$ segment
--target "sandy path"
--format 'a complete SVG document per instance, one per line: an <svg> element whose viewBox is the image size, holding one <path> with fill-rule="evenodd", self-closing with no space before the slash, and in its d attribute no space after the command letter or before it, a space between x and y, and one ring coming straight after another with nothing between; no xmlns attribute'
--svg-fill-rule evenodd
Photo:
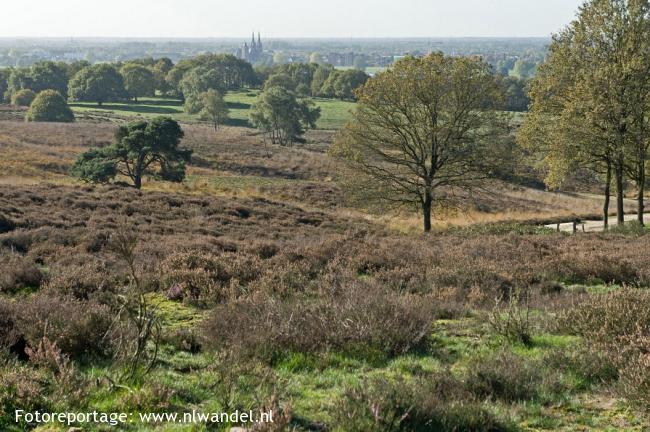
<svg viewBox="0 0 650 432"><path fill-rule="evenodd" d="M578 224L577 228L578 232L600 232L604 230L604 225L603 221L592 220L588 220ZM560 231L565 232L573 232L573 223L564 223L560 225ZM625 221L637 221L637 214L630 214L625 216ZM617 224L616 216L610 216L610 226L616 226ZM646 224L650 224L650 214L645 213L644 218ZM546 225L546 228L557 229L557 224Z"/></svg>

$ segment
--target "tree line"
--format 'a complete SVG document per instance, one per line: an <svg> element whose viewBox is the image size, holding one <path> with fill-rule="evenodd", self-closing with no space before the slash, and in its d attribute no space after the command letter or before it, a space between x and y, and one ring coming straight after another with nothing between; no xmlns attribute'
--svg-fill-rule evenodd
<svg viewBox="0 0 650 432"><path fill-rule="evenodd" d="M612 187L616 194L616 210L619 225L624 223L624 200L626 192L632 185L636 191L638 223L644 224L644 198L647 181L650 138L650 63L647 56L650 51L650 3L646 0L590 0L580 8L577 19L553 38L548 59L540 67L531 87L531 111L519 136L521 144L543 154L548 171L547 182L553 187L560 186L569 173L578 168L586 169L594 173L604 185L605 193L603 216L607 227Z"/></svg>
<svg viewBox="0 0 650 432"><path fill-rule="evenodd" d="M168 58L155 59L149 58L124 62L92 64L85 61L69 63L48 61L38 62L29 67L0 69L0 101L11 102L17 93L26 90L38 93L44 90L55 90L65 98L75 101L95 102L100 105L106 102L131 99L137 102L138 98L157 95L177 97L185 101L188 112L195 112L200 94L212 90L223 92L245 88L262 88L269 79L277 81L283 80L287 88L304 96L317 96L352 100L354 96L353 91L369 79L365 73L357 70L339 71L330 66L297 63L254 69L250 63L228 54L206 54L190 59L181 60L176 65Z"/></svg>

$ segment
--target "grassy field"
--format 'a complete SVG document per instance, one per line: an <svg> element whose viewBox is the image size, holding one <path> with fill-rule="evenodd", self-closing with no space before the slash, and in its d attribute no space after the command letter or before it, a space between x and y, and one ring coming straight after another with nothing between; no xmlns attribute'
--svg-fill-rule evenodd
<svg viewBox="0 0 650 432"><path fill-rule="evenodd" d="M106 103L101 107L93 103L72 103L71 107L77 113L99 117L136 117L149 118L162 115L171 116L179 121L188 122L200 122L198 116L184 113L181 101L173 99L159 98L141 98L138 103L133 102L117 103ZM315 98L314 102L321 108L321 117L317 125L319 129L339 129L350 119L350 111L354 109L355 103L331 99ZM254 103L259 92L251 89L251 91L243 91L229 92L226 97L230 112L230 120L227 125L234 126L249 126L248 120L251 107Z"/></svg>
<svg viewBox="0 0 650 432"><path fill-rule="evenodd" d="M465 212L439 218L433 235L420 235L418 215L376 215L347 205L337 179L338 166L324 151L332 141L333 131L309 131L305 146L286 147L266 145L256 130L229 126L215 133L208 125L185 123L183 145L195 151L184 183L167 183L148 178L141 192L128 187L86 185L68 176L69 166L81 151L109 143L116 124L96 117L67 125L0 120L0 431L68 431L55 425L14 424L12 410L132 412L137 418L119 426L74 425L90 431L228 431L235 422L218 425L146 424L139 421L136 413L230 412L237 410L273 410L277 424L253 431L338 432L577 431L648 431L647 408L649 391L646 365L650 272L650 234L642 229L572 236L520 222L538 218L598 213L601 200L591 195L554 193L495 182L490 194L467 196ZM159 350L150 370L128 377L129 363L123 347L134 339L134 328L121 306L141 290L159 331L158 345L149 340L144 358ZM164 114L183 116L176 101L145 100L140 104L106 106L105 120ZM122 234L133 237L137 287L115 242ZM229 96L234 119L243 119L255 95L238 93ZM333 101L327 118L342 117L343 105ZM30 356L16 354L24 344L32 348ZM78 113L95 107L77 105Z"/></svg>

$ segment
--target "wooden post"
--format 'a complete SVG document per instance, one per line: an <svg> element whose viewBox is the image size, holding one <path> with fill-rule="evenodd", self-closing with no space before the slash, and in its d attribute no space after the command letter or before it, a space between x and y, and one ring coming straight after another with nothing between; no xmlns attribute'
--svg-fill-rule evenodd
<svg viewBox="0 0 650 432"><path fill-rule="evenodd" d="M577 232L577 226L578 222L576 221L574 221L573 224L573 234L576 234Z"/></svg>

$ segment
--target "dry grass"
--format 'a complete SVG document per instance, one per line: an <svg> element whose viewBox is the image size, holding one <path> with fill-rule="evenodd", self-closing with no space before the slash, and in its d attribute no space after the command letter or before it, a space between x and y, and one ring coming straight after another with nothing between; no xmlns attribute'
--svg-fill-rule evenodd
<svg viewBox="0 0 650 432"><path fill-rule="evenodd" d="M261 135L254 130L246 128L226 127L217 132L203 125L183 125L186 134L183 145L195 150L186 181L182 185L150 181L145 183L145 190L186 194L235 197L263 198L300 205L305 208L349 213L380 223L402 232L420 232L421 218L415 213L408 211L398 213L390 212L381 216L364 214L352 208L345 209L344 192L336 185L337 165L325 152L335 134L330 131L310 131L307 135L307 144L294 148L266 145ZM109 144L115 124L82 122L71 124L52 124L0 121L0 173L0 184L9 185L37 184L44 181L56 184L76 184L67 174L68 168L79 153L91 146ZM487 189L494 192L478 192L470 196L459 197L463 210L439 215L433 226L440 228L512 220L521 221L574 216L599 215L602 204L600 197L587 195L553 193L496 182Z"/></svg>

